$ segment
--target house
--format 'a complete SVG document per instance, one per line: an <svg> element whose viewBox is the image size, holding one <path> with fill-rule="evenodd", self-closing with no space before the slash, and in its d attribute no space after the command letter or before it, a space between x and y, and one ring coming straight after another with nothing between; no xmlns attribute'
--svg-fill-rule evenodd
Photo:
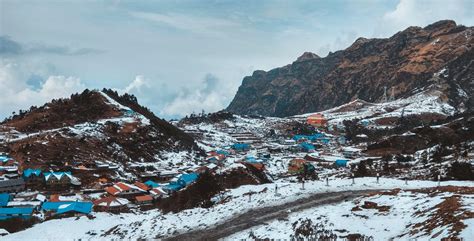
<svg viewBox="0 0 474 241"><path fill-rule="evenodd" d="M24 180L27 187L40 187L42 186L44 182L43 181L44 179L42 171L39 169L33 169L27 168L29 169L24 170L22 175Z"/></svg>
<svg viewBox="0 0 474 241"><path fill-rule="evenodd" d="M171 179L180 173L176 172L177 171L171 171L164 170L160 171L160 172L158 177L160 181L166 181Z"/></svg>
<svg viewBox="0 0 474 241"><path fill-rule="evenodd" d="M135 186L142 190L147 191L149 191L151 188L147 185L141 182L135 182L134 185Z"/></svg>
<svg viewBox="0 0 474 241"><path fill-rule="evenodd" d="M73 214L74 216L90 214L92 210L93 204L92 202L71 202L73 203L61 205L57 210L56 215L60 215Z"/></svg>
<svg viewBox="0 0 474 241"><path fill-rule="evenodd" d="M250 150L250 144L246 143L238 143L234 144L230 147L236 151L246 151Z"/></svg>
<svg viewBox="0 0 474 241"><path fill-rule="evenodd" d="M8 166L13 165L15 164L15 160L12 158L6 155L0 155L0 165L4 166Z"/></svg>
<svg viewBox="0 0 474 241"><path fill-rule="evenodd" d="M0 173L2 173L4 177L11 178L17 178L18 176L18 166L16 165L3 165L5 166L0 166Z"/></svg>
<svg viewBox="0 0 474 241"><path fill-rule="evenodd" d="M201 174L207 172L213 172L219 167L216 164L212 163L208 164L204 166L201 166L195 169L194 172L199 173L197 174Z"/></svg>
<svg viewBox="0 0 474 241"><path fill-rule="evenodd" d="M23 179L21 178L17 179L12 179L8 180L0 181L0 192L4 192L13 193L19 192L25 189L25 183Z"/></svg>
<svg viewBox="0 0 474 241"><path fill-rule="evenodd" d="M314 152L316 148L315 147L315 146L307 142L304 142L299 145L303 151L308 152Z"/></svg>
<svg viewBox="0 0 474 241"><path fill-rule="evenodd" d="M156 188L160 186L161 185L153 181L149 180L144 183L145 184L151 188Z"/></svg>
<svg viewBox="0 0 474 241"><path fill-rule="evenodd" d="M302 141L310 141L312 142L324 137L324 134L320 133L314 133L316 134L308 135L294 135L292 139L295 141L299 142Z"/></svg>
<svg viewBox="0 0 474 241"><path fill-rule="evenodd" d="M94 206L94 210L98 212L111 212L116 213L126 211L128 210L128 206L129 202L127 199L115 197L113 196L108 196L103 198L99 199L93 201Z"/></svg>
<svg viewBox="0 0 474 241"><path fill-rule="evenodd" d="M146 190L140 188L134 185L129 184L122 182L118 182L112 186L106 187L105 190L108 193L113 196L116 196L126 198L130 200L134 199L134 197L138 195L143 195L141 194L146 193Z"/></svg>
<svg viewBox="0 0 474 241"><path fill-rule="evenodd" d="M2 207L4 208L0 208L0 220L6 220L12 218L21 218L26 219L31 218L34 208L28 207L6 207L8 208Z"/></svg>
<svg viewBox="0 0 474 241"><path fill-rule="evenodd" d="M306 161L305 159L297 158L296 158L290 161L288 168L288 173L293 174L300 174L306 172L311 172L315 170L314 166Z"/></svg>
<svg viewBox="0 0 474 241"><path fill-rule="evenodd" d="M155 188L151 190L150 189L150 193L154 199L156 199L160 198L167 193L162 189L160 188Z"/></svg>
<svg viewBox="0 0 474 241"><path fill-rule="evenodd" d="M225 156L222 154L217 154L210 156L206 157L206 160L207 162L216 163L216 164L225 159Z"/></svg>
<svg viewBox="0 0 474 241"><path fill-rule="evenodd" d="M335 162L336 167L346 167L348 162L348 160L344 159L337 159Z"/></svg>
<svg viewBox="0 0 474 241"><path fill-rule="evenodd" d="M10 194L6 193L0 193L0 207L4 207L8 205L8 201L9 203L11 196L10 198Z"/></svg>
<svg viewBox="0 0 474 241"><path fill-rule="evenodd" d="M179 177L177 182L181 185L184 186L186 186L194 182L198 179L199 175L196 173L190 173L188 174L183 174Z"/></svg>
<svg viewBox="0 0 474 241"><path fill-rule="evenodd" d="M66 202L44 202L42 206L42 209L46 212L46 216L59 215L71 215L71 214L76 216L78 215L89 214L92 210L93 203L91 202L68 201L64 201Z"/></svg>
<svg viewBox="0 0 474 241"><path fill-rule="evenodd" d="M231 154L227 151L223 150L217 150L216 152L217 154L227 156Z"/></svg>
<svg viewBox="0 0 474 241"><path fill-rule="evenodd" d="M150 195L142 195L140 196L136 196L135 198L135 202L138 204L144 205L147 204L151 204L153 201L153 197Z"/></svg>
<svg viewBox="0 0 474 241"><path fill-rule="evenodd" d="M76 185L80 185L80 183L76 178L72 176L71 172L45 172L44 175L45 183L48 187L53 188L60 188L58 189L69 187L71 184Z"/></svg>
<svg viewBox="0 0 474 241"><path fill-rule="evenodd" d="M315 114L313 114L307 117L307 124L308 124L315 127L326 127L328 121L324 116L323 114L317 113Z"/></svg>
<svg viewBox="0 0 474 241"><path fill-rule="evenodd" d="M163 187L162 189L167 193L172 193L178 191L184 187L180 184L176 182L170 182L170 183L164 186Z"/></svg>

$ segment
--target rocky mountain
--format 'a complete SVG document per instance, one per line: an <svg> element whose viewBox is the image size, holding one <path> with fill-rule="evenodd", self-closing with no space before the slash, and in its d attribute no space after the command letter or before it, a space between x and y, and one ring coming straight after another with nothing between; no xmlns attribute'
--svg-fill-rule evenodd
<svg viewBox="0 0 474 241"><path fill-rule="evenodd" d="M451 104L462 109L473 105L472 93L474 89L472 81L473 41L472 34L474 28L458 25L453 21L445 20L434 23L423 28L419 27L410 27L403 31L397 33L390 38L376 39L359 38L347 49L331 53L322 58L312 53L305 53L291 64L268 71L259 70L244 78L242 84L233 100L227 108L228 111L240 114L256 114L280 117L325 110L358 99L373 102L381 102L387 95L396 98L406 97L427 86L435 84L446 94L446 99Z"/></svg>
<svg viewBox="0 0 474 241"><path fill-rule="evenodd" d="M0 152L6 152L19 162L21 169L32 168L37 168L59 170L68 170L80 168L88 170L95 170L97 163L113 166L121 171L120 175L138 174L145 170L152 171L161 166L165 170L169 162L169 155L181 155L176 158L180 161L187 158L191 160L193 155L199 155L200 150L193 138L168 122L157 117L149 110L139 104L134 96L128 94L120 95L114 91L105 89L101 91L92 91L86 90L79 94L73 94L70 98L54 100L40 107L32 107L27 111L22 111L0 123Z"/></svg>

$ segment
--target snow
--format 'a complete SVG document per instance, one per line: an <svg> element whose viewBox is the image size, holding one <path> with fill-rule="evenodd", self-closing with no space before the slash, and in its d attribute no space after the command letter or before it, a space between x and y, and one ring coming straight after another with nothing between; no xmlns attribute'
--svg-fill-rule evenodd
<svg viewBox="0 0 474 241"><path fill-rule="evenodd" d="M222 195L230 197L230 202L216 205L208 209L200 208L194 208L177 213L164 214L157 210L116 215L104 213L94 213L96 219L80 218L67 218L59 220L50 220L23 231L6 236L4 240L27 240L32 237L40 237L45 240L54 240L61 239L65 240L98 238L111 239L121 239L154 238L164 236L169 236L178 232L185 232L189 230L210 227L251 209L281 204L317 193L350 190L375 189L390 189L399 187L405 189L413 188L432 187L436 186L438 182L426 181L409 181L407 186L403 180L380 178L380 184L376 183L375 178L356 178L353 186L351 179L344 179L330 180L328 187L321 181L309 181L305 183L305 189L301 190L301 184L289 182L277 182L276 184L248 185L226 191ZM443 185L474 186L474 182L449 181L451 182L442 182ZM276 196L273 192L275 185L278 185L278 192L282 195ZM251 202L245 193L252 192L258 192L252 195ZM114 232L106 235L107 230L114 228Z"/></svg>
<svg viewBox="0 0 474 241"><path fill-rule="evenodd" d="M331 230L340 235L355 233L371 236L376 240L408 239L415 238L419 240L431 239L431 236L439 231L443 232L439 237L448 237L448 227L441 225L427 235L423 232L411 235L406 227L425 221L430 214L433 213L432 208L443 201L445 198L454 194L444 193L434 196L428 194L406 191L402 191L397 195L377 195L369 197L358 198L353 201L347 201L336 204L307 209L300 212L290 214L287 219L281 220L274 220L268 223L231 235L223 240L237 240L248 239L250 231L259 238L280 239L291 239L294 233L292 225L300 220L308 218L312 220L313 224L323 224L326 230ZM380 206L390 206L389 212L381 212L376 209L364 209L357 211L350 210L357 205L362 205L366 201L376 202ZM460 237L468 240L473 237L473 226L471 226L474 220L473 218L464 221L469 226L461 233ZM471 209L474 205L474 195L463 195L462 202L464 206ZM415 211L422 211L422 215L415 215Z"/></svg>
<svg viewBox="0 0 474 241"><path fill-rule="evenodd" d="M355 100L346 104L321 112L328 120L329 124L334 125L341 125L344 120L362 119L371 123L379 119L390 117L400 117L404 111L404 115L415 115L426 113L432 113L444 115L451 115L455 113L455 108L442 100L443 93L440 91L431 89L427 89L409 97L382 103L371 103L360 100ZM308 113L306 114L294 116L297 119L302 119L315 113ZM342 108L348 107L351 106L355 109L351 111L338 111ZM376 125L375 127L382 128L389 127L391 126L386 126Z"/></svg>

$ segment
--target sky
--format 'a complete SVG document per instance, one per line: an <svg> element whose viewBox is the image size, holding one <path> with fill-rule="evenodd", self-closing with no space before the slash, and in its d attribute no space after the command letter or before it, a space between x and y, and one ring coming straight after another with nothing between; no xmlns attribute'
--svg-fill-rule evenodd
<svg viewBox="0 0 474 241"><path fill-rule="evenodd" d="M112 88L122 93L127 92L136 95L140 103L148 107L158 116L166 119L182 117L193 113L218 111L225 108L231 101L244 77L252 74L256 70L268 70L289 64L304 52L313 52L323 57L332 52L346 48L359 37L373 38L388 37L410 26L425 26L441 19L450 19L467 26L474 26L473 0L397 0L307 1L303 0L273 1L238 1L216 0L174 1L66 0L62 1L42 0L0 0L0 120L32 105L40 106L54 98L61 98L88 88L93 89Z"/></svg>

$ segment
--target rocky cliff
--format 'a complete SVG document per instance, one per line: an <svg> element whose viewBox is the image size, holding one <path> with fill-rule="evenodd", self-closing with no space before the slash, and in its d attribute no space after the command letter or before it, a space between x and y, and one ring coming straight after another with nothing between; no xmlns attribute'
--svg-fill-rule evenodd
<svg viewBox="0 0 474 241"><path fill-rule="evenodd" d="M471 80L466 80L467 76L472 76L472 63L473 27L466 27L449 20L445 20L434 23L423 28L419 27L410 27L386 39L373 39L359 38L347 49L331 53L324 58L312 53L305 53L294 62L286 66L267 71L257 70L250 76L245 77L236 95L226 110L239 114L257 114L269 116L289 116L297 114L320 111L340 105L356 99L360 99L372 102L383 101L385 88L388 96L392 95L396 98L402 97L412 94L414 90L433 84L440 79L447 81L451 91L465 92L468 96L473 92ZM452 73L448 76L438 78L443 69L459 58L463 58L450 68L463 73L459 75ZM459 85L451 81L462 81ZM458 104L464 101L457 99Z"/></svg>

